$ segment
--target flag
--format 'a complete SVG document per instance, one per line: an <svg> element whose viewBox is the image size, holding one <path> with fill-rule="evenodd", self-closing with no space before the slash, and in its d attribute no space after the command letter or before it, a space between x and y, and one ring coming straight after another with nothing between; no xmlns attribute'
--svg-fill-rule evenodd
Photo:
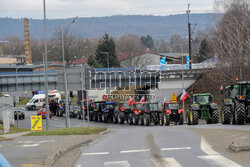
<svg viewBox="0 0 250 167"><path fill-rule="evenodd" d="M144 96L143 96L140 101L141 102L145 102L145 100Z"/></svg>
<svg viewBox="0 0 250 167"><path fill-rule="evenodd" d="M56 90L53 90L53 91L48 94L55 94L56 92Z"/></svg>
<svg viewBox="0 0 250 167"><path fill-rule="evenodd" d="M130 97L132 96L129 96L128 105L130 105L133 101L134 100Z"/></svg>
<svg viewBox="0 0 250 167"><path fill-rule="evenodd" d="M166 100L164 96L163 104L165 104Z"/></svg>
<svg viewBox="0 0 250 167"><path fill-rule="evenodd" d="M187 92L183 89L182 95L181 95L180 99L182 102L185 101L188 96Z"/></svg>

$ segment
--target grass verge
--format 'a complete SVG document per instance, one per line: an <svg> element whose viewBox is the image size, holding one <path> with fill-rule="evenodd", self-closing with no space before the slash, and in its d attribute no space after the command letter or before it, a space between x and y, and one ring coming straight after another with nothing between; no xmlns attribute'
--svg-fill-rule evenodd
<svg viewBox="0 0 250 167"><path fill-rule="evenodd" d="M10 131L6 134L13 133L17 133L21 132L30 131L29 129L18 128L16 127L11 126L10 129ZM0 124L0 130L3 131L4 130L3 125L4 124ZM0 135L5 134L7 133L0 133Z"/></svg>
<svg viewBox="0 0 250 167"><path fill-rule="evenodd" d="M19 103L16 105L24 106L28 103L31 98L20 98Z"/></svg>
<svg viewBox="0 0 250 167"><path fill-rule="evenodd" d="M0 141L5 141L10 140L12 139L3 138L5 137L0 137Z"/></svg>
<svg viewBox="0 0 250 167"><path fill-rule="evenodd" d="M94 127L75 127L77 128L60 129L53 129L46 131L45 130L41 131L32 132L28 134L24 135L27 136L40 136L57 135L86 135L97 134L101 132L106 130L106 128Z"/></svg>

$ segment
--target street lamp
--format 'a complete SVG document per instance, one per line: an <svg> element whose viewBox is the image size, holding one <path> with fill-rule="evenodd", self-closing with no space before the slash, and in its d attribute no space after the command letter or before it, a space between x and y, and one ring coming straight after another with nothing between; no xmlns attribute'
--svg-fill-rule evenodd
<svg viewBox="0 0 250 167"><path fill-rule="evenodd" d="M234 28L232 25L238 25L236 23L232 23L228 21L224 20L225 23L230 26L237 32L238 38L239 51L240 63L240 81L242 81L242 51L241 40L240 31L240 27L239 30Z"/></svg>
<svg viewBox="0 0 250 167"><path fill-rule="evenodd" d="M107 56L107 60L108 72L109 70L109 53L107 52L100 52L100 53L108 55ZM108 90L106 92L108 95L110 92L110 82L108 85ZM109 77L110 77L110 76L109 75ZM106 79L107 79L107 78L106 77Z"/></svg>
<svg viewBox="0 0 250 167"><path fill-rule="evenodd" d="M62 46L62 52L63 66L64 78L65 94L65 114L66 128L69 128L70 125L69 120L70 122L69 117L69 110L68 95L67 81L66 68L65 60L64 51L64 29L68 26L74 23L78 16L74 18L71 23L69 23L65 25L60 28L61 30Z"/></svg>

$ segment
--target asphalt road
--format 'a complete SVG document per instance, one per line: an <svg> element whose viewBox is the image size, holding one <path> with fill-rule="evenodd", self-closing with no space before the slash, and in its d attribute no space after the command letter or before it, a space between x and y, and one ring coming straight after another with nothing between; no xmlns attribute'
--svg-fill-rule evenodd
<svg viewBox="0 0 250 167"><path fill-rule="evenodd" d="M181 126L160 127L160 126L143 127L137 126L126 126L118 128L111 128L114 132L98 140L87 147L81 148L82 154L78 161L75 163L75 167L128 167L181 167L179 166L190 167L237 167L241 165L231 160L221 153L214 151L210 145L205 140L195 133Z"/></svg>

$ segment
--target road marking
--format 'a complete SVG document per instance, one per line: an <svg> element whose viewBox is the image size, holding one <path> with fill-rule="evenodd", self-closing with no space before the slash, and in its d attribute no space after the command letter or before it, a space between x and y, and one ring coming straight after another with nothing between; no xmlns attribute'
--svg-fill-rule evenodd
<svg viewBox="0 0 250 167"><path fill-rule="evenodd" d="M156 167L168 166L173 167L182 167L182 166L175 158L169 157L169 158L153 159L151 159L153 166Z"/></svg>
<svg viewBox="0 0 250 167"><path fill-rule="evenodd" d="M120 151L120 153L130 153L143 152L149 152L151 150L149 149L142 149L140 150L130 150Z"/></svg>
<svg viewBox="0 0 250 167"><path fill-rule="evenodd" d="M212 165L213 166L215 165L223 167L225 166L232 167L240 167L242 166L229 159L221 155L217 152L212 149L211 145L207 142L203 136L201 138L201 142L200 147L202 151L209 155L199 156L197 157L199 158L206 161Z"/></svg>
<svg viewBox="0 0 250 167"><path fill-rule="evenodd" d="M73 167L81 167L81 164L78 164Z"/></svg>
<svg viewBox="0 0 250 167"><path fill-rule="evenodd" d="M104 162L105 167L130 167L129 163L127 162L129 161L114 161L112 162Z"/></svg>
<svg viewBox="0 0 250 167"><path fill-rule="evenodd" d="M97 152L95 153L82 153L82 156L97 155L106 155L110 153L108 152Z"/></svg>
<svg viewBox="0 0 250 167"><path fill-rule="evenodd" d="M203 156L199 156L197 157L203 160L207 161L207 163L211 163L211 166L215 166L214 165L223 167L227 166L228 167L242 167L242 166L225 157L221 155L207 155Z"/></svg>
<svg viewBox="0 0 250 167"><path fill-rule="evenodd" d="M1 148L3 146L1 145L0 145Z"/></svg>
<svg viewBox="0 0 250 167"><path fill-rule="evenodd" d="M41 144L32 144L28 145L23 145L20 147L36 147L40 145Z"/></svg>
<svg viewBox="0 0 250 167"><path fill-rule="evenodd" d="M189 150L192 148L190 147L181 147L177 148L161 148L162 151L169 151L182 150Z"/></svg>
<svg viewBox="0 0 250 167"><path fill-rule="evenodd" d="M208 144L208 143L202 135L201 137L201 142L200 147L203 152L209 155L218 155L219 153L213 150L210 144Z"/></svg>

